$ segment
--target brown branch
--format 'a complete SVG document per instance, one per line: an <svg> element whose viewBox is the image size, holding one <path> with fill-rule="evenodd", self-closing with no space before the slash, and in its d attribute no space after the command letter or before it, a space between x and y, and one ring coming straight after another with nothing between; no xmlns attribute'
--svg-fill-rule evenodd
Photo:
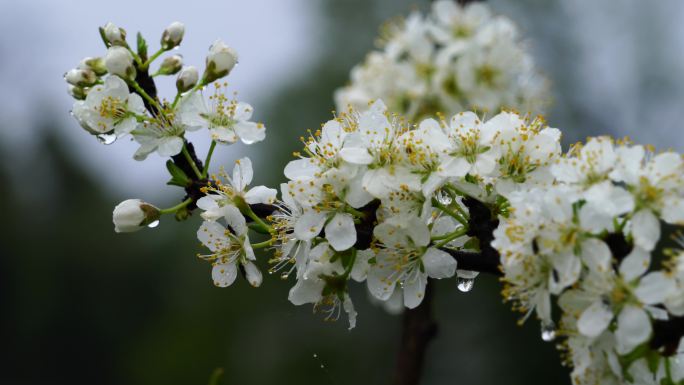
<svg viewBox="0 0 684 385"><path fill-rule="evenodd" d="M425 297L420 305L413 309L406 310L403 315L401 340L392 385L416 385L420 383L426 351L431 340L436 336L437 330L437 325L433 317L432 303L434 294L432 285L427 285L426 290Z"/></svg>
<svg viewBox="0 0 684 385"><path fill-rule="evenodd" d="M501 270L498 253L486 253L465 251L442 248L442 250L450 254L457 262L457 268L463 270L467 270L491 274L497 276L501 276L503 275Z"/></svg>

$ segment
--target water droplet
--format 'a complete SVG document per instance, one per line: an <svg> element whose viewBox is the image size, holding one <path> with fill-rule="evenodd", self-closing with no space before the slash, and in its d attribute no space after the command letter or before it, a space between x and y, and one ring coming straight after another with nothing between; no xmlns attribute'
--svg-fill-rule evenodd
<svg viewBox="0 0 684 385"><path fill-rule="evenodd" d="M286 280L289 278L289 272L283 272L280 277L281 279Z"/></svg>
<svg viewBox="0 0 684 385"><path fill-rule="evenodd" d="M451 204L453 200L452 200L451 196L445 193L440 193L437 198L437 199L441 204L445 205L449 205Z"/></svg>
<svg viewBox="0 0 684 385"><path fill-rule="evenodd" d="M148 228L154 228L158 226L160 222L159 220L156 220L147 225Z"/></svg>
<svg viewBox="0 0 684 385"><path fill-rule="evenodd" d="M464 293L469 292L473 289L474 285L474 279L472 278L465 278L459 277L458 280L458 290L459 290Z"/></svg>
<svg viewBox="0 0 684 385"><path fill-rule="evenodd" d="M314 353L313 356L313 358L317 358L318 357L316 353Z"/></svg>
<svg viewBox="0 0 684 385"><path fill-rule="evenodd" d="M97 138L102 144L109 145L115 142L117 138L118 137L114 134L100 134L96 136L98 137Z"/></svg>
<svg viewBox="0 0 684 385"><path fill-rule="evenodd" d="M321 369L324 369L325 367L322 363L320 366Z"/></svg>
<svg viewBox="0 0 684 385"><path fill-rule="evenodd" d="M548 322L550 323L544 323L542 324L541 333L542 340L546 342L549 342L554 340L556 336L555 324L552 322Z"/></svg>

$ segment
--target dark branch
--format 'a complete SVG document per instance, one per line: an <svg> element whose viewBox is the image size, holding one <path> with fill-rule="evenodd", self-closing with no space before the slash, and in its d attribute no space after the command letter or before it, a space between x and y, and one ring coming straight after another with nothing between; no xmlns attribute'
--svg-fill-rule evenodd
<svg viewBox="0 0 684 385"><path fill-rule="evenodd" d="M671 317L668 321L658 320L654 321L653 326L653 336L650 345L651 349L658 351L661 349L664 356L672 356L677 352L681 338L684 336L684 316L679 317Z"/></svg>
<svg viewBox="0 0 684 385"><path fill-rule="evenodd" d="M457 268L463 270L467 270L491 274L498 276L502 275L498 254L497 255L489 254L485 254L478 252L472 252L442 248L442 250L450 254L457 262Z"/></svg>
<svg viewBox="0 0 684 385"><path fill-rule="evenodd" d="M401 339L394 376L392 381L392 385L415 385L419 384L423 369L425 354L429 343L436 336L437 330L437 325L433 317L432 305L433 297L433 285L428 285L426 289L425 297L420 305L413 309L406 310L403 315L402 326L402 334Z"/></svg>

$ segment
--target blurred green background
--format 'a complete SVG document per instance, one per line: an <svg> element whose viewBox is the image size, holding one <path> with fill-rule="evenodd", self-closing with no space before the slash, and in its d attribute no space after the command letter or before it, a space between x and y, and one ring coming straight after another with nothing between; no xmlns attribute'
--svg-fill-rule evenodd
<svg viewBox="0 0 684 385"><path fill-rule="evenodd" d="M195 237L198 216L182 224L166 219L157 229L122 235L114 234L110 209L121 200L141 193L140 197L164 207L183 195L164 184L163 159L149 160L141 172L130 159L130 145L124 154L88 139L75 122L66 118L71 101L62 93L57 100L39 87L63 89L61 73L48 65L58 56L40 56L37 47L49 46L74 63L91 52L82 52L78 39L56 40L62 30L97 41L96 26L104 24L115 10L120 25L153 23L163 26L174 19L209 18L206 28L230 42L219 15L210 15L208 3L190 10L185 3L155 3L141 10L133 2L109 3L65 1L53 13L34 9L52 9L48 1L0 3L0 80L7 99L0 107L0 198L0 345L5 357L0 363L0 384L205 384L214 368L226 369L221 384L387 384L393 369L401 319L369 304L365 288L357 286L352 294L360 315L357 328L348 332L346 320L328 324L308 306L294 307L286 299L291 282L268 276L260 289L253 289L242 279L229 289L217 289L210 282L210 267L193 256L201 249ZM549 116L550 125L562 128L566 145L594 133L630 134L642 142L681 149L680 121L684 87L679 71L684 65L679 49L683 34L676 18L684 13L680 3L663 1L656 8L634 1L569 3L538 0L511 1L493 0L494 9L517 20L538 62L553 82L555 105ZM309 44L274 84L246 94L269 129L266 142L248 148L222 147L216 164L226 164L244 153L255 159L255 182L274 186L283 181L282 167L299 144L299 135L331 117L333 89L345 83L350 69L372 47L379 25L389 17L428 7L428 1L379 1L357 0L277 3L273 1L256 1L260 13L280 12L273 7L299 7L286 17L301 17L284 23L307 23ZM537 321L517 327L517 316L501 300L497 278L482 276L468 295L458 292L455 281L438 282L436 308L440 334L428 350L424 384L569 384L568 370L562 367L553 343L542 342ZM252 15L241 41L249 43L252 31L278 34L279 23L262 24ZM250 66L249 57L264 61L280 60L263 51L256 37L251 56L243 57L239 68ZM186 37L202 51L211 41L198 41L189 27ZM230 18L240 18L240 6L234 4ZM48 21L63 16L79 23ZM269 82L270 73L261 73L262 81Z"/></svg>

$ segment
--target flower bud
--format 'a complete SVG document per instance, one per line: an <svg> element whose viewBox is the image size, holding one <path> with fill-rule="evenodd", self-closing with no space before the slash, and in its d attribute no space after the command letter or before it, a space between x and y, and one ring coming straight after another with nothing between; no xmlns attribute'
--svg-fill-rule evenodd
<svg viewBox="0 0 684 385"><path fill-rule="evenodd" d="M127 47L128 45L126 41L126 31L123 29L118 27L109 21L101 30L104 37L112 46L120 46Z"/></svg>
<svg viewBox="0 0 684 385"><path fill-rule="evenodd" d="M222 40L218 40L212 44L206 59L206 69L203 78L203 82L207 84L227 75L233 68L236 64L238 60L237 54L235 50L228 46Z"/></svg>
<svg viewBox="0 0 684 385"><path fill-rule="evenodd" d="M69 84L68 87L67 92L68 92L70 96L77 100L83 100L86 98L87 94L86 90L83 88Z"/></svg>
<svg viewBox="0 0 684 385"><path fill-rule="evenodd" d="M86 87L94 85L97 82L98 78L94 71L87 69L72 69L64 75L65 80L71 85L81 87Z"/></svg>
<svg viewBox="0 0 684 385"><path fill-rule="evenodd" d="M131 79L135 78L136 70L133 64L133 58L130 52L125 47L114 46L116 47L110 47L107 52L104 59L105 66L110 74L119 76L124 79Z"/></svg>
<svg viewBox="0 0 684 385"><path fill-rule="evenodd" d="M89 69L93 71L96 75L101 76L105 75L107 72L103 59L99 57L85 57L79 64L77 68L82 69Z"/></svg>
<svg viewBox="0 0 684 385"><path fill-rule="evenodd" d="M129 199L122 202L115 207L113 213L113 221L116 233L127 232L134 232L158 221L161 214L158 208L139 199Z"/></svg>
<svg viewBox="0 0 684 385"><path fill-rule="evenodd" d="M173 22L163 31L161 39L161 47L165 50L170 50L177 46L181 43L184 33L184 24L177 22Z"/></svg>
<svg viewBox="0 0 684 385"><path fill-rule="evenodd" d="M171 55L173 56L166 57L163 61L158 71L159 74L164 75L172 75L176 73L181 70L182 66L182 55Z"/></svg>
<svg viewBox="0 0 684 385"><path fill-rule="evenodd" d="M178 92L181 93L188 91L194 87L197 83L199 77L198 70L193 66L187 66L180 72L177 78L176 85Z"/></svg>

